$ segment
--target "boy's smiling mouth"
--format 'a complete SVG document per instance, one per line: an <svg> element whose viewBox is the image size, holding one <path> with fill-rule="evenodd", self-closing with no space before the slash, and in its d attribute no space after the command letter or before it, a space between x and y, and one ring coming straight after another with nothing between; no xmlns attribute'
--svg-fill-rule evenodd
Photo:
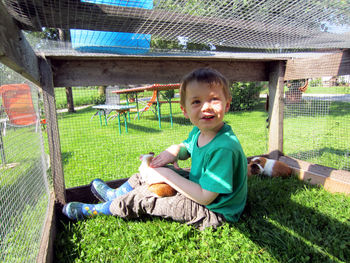
<svg viewBox="0 0 350 263"><path fill-rule="evenodd" d="M203 116L202 119L212 119L216 116L212 115L205 115L207 116Z"/></svg>

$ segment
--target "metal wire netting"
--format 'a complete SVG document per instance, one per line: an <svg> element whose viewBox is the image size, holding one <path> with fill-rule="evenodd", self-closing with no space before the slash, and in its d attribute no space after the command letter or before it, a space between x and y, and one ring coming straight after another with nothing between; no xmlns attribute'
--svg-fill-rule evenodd
<svg viewBox="0 0 350 263"><path fill-rule="evenodd" d="M138 1L89 0L83 1L67 0L63 1L3 0L8 11L16 20L20 28L28 31L25 35L36 52L54 56L71 54L84 57L85 52L157 56L161 52L183 56L190 52L191 56L200 55L211 57L222 51L255 51L255 53L246 53L244 59L268 59L269 52L281 57L285 52L303 52L307 50L348 48L350 44L350 10L347 1L303 1L293 0L271 1L184 1L180 0ZM123 94L119 96L107 92L106 87L83 87L55 88L59 138L52 138L60 142L65 182L59 182L64 188L86 185L93 179L100 178L107 181L127 177L138 171L140 155L151 151L157 153L174 143L178 143L186 138L192 127L179 108L177 89L173 95L162 92L161 117L153 104L141 113L133 109L118 115L115 111L99 113L94 105L108 104L107 96L111 95L118 99L112 103L135 106L135 102ZM11 262L31 262L36 260L50 195L46 172L46 155L43 149L43 142L47 143L47 134L44 115L39 116L43 109L38 88L1 65L0 84L28 84L31 90L31 98L38 120L43 122L18 127L10 126L5 109L1 114L0 140L1 151L0 204L0 261ZM350 122L349 81L348 76L334 76L327 79L309 79L294 81L285 87L284 128L284 154L309 162L349 171L349 130ZM265 109L267 87L249 95L255 103L244 101L244 96L234 96L235 104L225 118L240 140L247 156L265 154L268 150L267 113ZM60 41L43 39L32 33L44 29L55 29L46 37L57 40L60 28L66 35ZM152 96L152 92L139 92L137 96L140 110L144 109ZM131 86L121 86L116 84L110 88L126 89ZM246 84L237 84L240 91L246 89ZM179 163L183 167L191 166L189 161ZM154 84L141 83L137 86ZM299 54L292 54L295 59ZM172 103L168 101L170 95Z"/></svg>
<svg viewBox="0 0 350 263"><path fill-rule="evenodd" d="M150 152L159 153L171 145L179 143L186 139L193 126L184 116L180 109L179 103L178 89L171 96L171 105L166 99L170 93L162 92L159 99L161 103L161 116L160 120L154 103L147 111L146 106L152 97L151 91L137 93L139 112L137 112L135 97L128 96L128 101L125 94L119 95L120 105L131 105L136 106L132 111L118 115L116 111L106 112L105 116L103 110L99 115L94 106L105 103L105 93L100 94L104 87L74 87L72 90L75 112L67 112L67 99L65 88L55 88L56 104L64 109L58 109L58 121L61 147L66 188L89 184L94 178L100 178L106 181L128 177L137 172L140 164L139 155ZM267 114L264 109L265 98L261 98L255 106L255 111L240 111L230 112L225 116L225 121L232 126L236 134L241 141L247 154L251 155L266 152L267 148L267 137L266 122ZM182 161L178 164L183 167L189 167L191 163ZM121 86L117 89L131 88L126 86ZM244 118L250 118L251 122L246 122ZM253 142L252 138L259 138ZM111 95L117 97L116 93Z"/></svg>
<svg viewBox="0 0 350 263"><path fill-rule="evenodd" d="M313 163L319 164L337 169L350 171L350 144L349 140L350 136L350 99L349 76L333 76L310 80L306 88L305 85L305 80L298 81L294 81L288 85L285 89L284 132L284 151L286 155Z"/></svg>
<svg viewBox="0 0 350 263"><path fill-rule="evenodd" d="M0 148L1 154L0 177L0 248L1 252L0 257L0 262L34 262L37 258L45 220L47 215L49 200L49 190L47 180L46 167L46 156L43 150L43 141L40 124L35 124L40 123L38 89L37 87L25 81L21 77L0 64L1 108L0 137ZM12 125L15 121L24 120L26 115L33 113L28 110L30 105L34 105L35 113L37 117L36 122L29 125ZM24 99L20 85L28 85L30 88L30 95L29 100ZM21 113L22 119L18 114L16 119L11 119L11 115L10 111L14 109ZM5 91L9 84L11 85L16 84L16 89L10 93ZM11 100L10 105L4 100ZM18 98L16 105L13 100Z"/></svg>
<svg viewBox="0 0 350 263"><path fill-rule="evenodd" d="M272 0L256 1L202 1L164 0L154 1L150 0L128 1L115 0L57 1L48 1L42 2L31 0L4 0L10 14L21 23L22 28L40 32L44 28L57 28L67 31L63 40L67 43L40 41L32 42L35 49L53 51L53 47L66 50L75 50L83 52L96 52L130 54L142 54L151 53L166 49L170 52L177 50L218 51L237 49L257 49L272 52L278 52L284 50L349 48L350 16L349 4L345 1L311 1L289 0L276 1ZM59 38L57 33L50 38Z"/></svg>

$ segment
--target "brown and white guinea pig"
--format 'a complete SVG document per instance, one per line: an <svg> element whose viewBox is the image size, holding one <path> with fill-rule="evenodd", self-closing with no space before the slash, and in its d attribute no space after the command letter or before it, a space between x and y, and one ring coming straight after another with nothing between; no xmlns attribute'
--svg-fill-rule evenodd
<svg viewBox="0 0 350 263"><path fill-rule="evenodd" d="M248 165L248 176L261 174L264 175L271 177L286 177L291 176L292 172L292 169L286 164L280 161L270 159L263 157L255 157L250 160L250 161Z"/></svg>
<svg viewBox="0 0 350 263"><path fill-rule="evenodd" d="M173 196L178 192L166 183L155 183L157 184L152 184L148 186L148 190L155 194L159 197L166 197ZM141 164L139 168L140 176L141 181L146 182L147 180L147 174L143 171L145 171L145 169L149 168L149 164L150 164L154 156L154 153L150 152L149 154L145 154L140 156Z"/></svg>

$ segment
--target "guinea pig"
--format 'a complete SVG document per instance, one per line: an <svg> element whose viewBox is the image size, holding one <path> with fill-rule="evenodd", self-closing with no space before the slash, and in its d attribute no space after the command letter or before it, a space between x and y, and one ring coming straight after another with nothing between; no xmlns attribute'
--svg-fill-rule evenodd
<svg viewBox="0 0 350 263"><path fill-rule="evenodd" d="M271 177L286 177L291 176L292 172L292 169L286 164L280 161L276 160L269 159L264 157L256 157L252 158L248 165L248 176L254 175L261 174Z"/></svg>
<svg viewBox="0 0 350 263"><path fill-rule="evenodd" d="M157 184L152 184L148 186L148 190L155 194L159 197L166 197L173 196L178 192L166 183L155 183ZM152 160L154 156L154 153L150 152L149 154L145 154L140 156L141 164L139 168L140 176L140 178L142 182L146 182L147 180L147 174L145 173L145 169L149 168L149 165Z"/></svg>
<svg viewBox="0 0 350 263"><path fill-rule="evenodd" d="M264 171L264 170L260 164L254 163L249 163L248 166L248 174L247 172L248 177L254 175L262 175Z"/></svg>

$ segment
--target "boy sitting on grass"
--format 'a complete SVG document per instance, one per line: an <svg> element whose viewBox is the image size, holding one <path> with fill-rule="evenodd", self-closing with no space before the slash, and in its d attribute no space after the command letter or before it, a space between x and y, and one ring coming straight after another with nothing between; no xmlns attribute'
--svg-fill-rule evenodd
<svg viewBox="0 0 350 263"><path fill-rule="evenodd" d="M229 125L223 122L224 115L229 110L231 98L227 80L218 71L208 68L201 68L190 73L183 79L180 89L180 103L184 116L189 119L194 126L187 139L178 145L173 145L152 159L148 184L164 182L170 185L178 192L175 196L158 198L147 189L147 185L141 181L138 174L133 175L121 186L117 189L109 188L100 178L91 182L91 189L95 196L104 203L97 204L86 204L78 202L71 202L64 206L63 213L71 219L79 220L101 214L118 216L124 218L138 218L145 214L167 218L193 225L201 229L211 226L215 228L226 221L237 222L245 206L247 195L247 159L237 138ZM184 160L190 157L193 158L190 173L178 168L177 160ZM175 165L173 169L164 166L170 163Z"/></svg>

